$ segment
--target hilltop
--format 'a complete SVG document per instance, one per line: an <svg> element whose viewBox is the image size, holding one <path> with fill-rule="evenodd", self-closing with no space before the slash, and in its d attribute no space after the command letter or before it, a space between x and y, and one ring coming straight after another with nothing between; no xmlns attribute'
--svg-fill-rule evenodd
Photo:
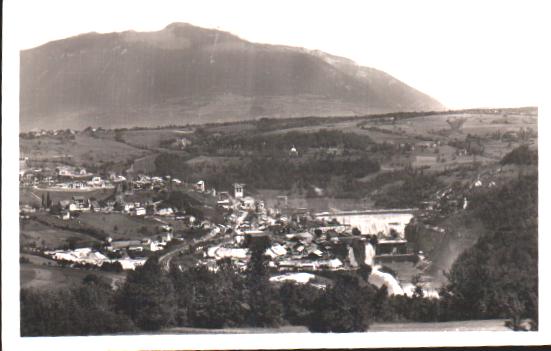
<svg viewBox="0 0 551 351"><path fill-rule="evenodd" d="M45 128L84 128L88 126L118 127L237 121L266 117L272 118L318 116L349 116L402 111L442 110L443 106L435 100L382 71L360 66L348 59L302 48L252 43L226 32L196 27L188 24L174 23L159 31L151 32L90 33L52 42L21 52L20 126L22 130Z"/></svg>

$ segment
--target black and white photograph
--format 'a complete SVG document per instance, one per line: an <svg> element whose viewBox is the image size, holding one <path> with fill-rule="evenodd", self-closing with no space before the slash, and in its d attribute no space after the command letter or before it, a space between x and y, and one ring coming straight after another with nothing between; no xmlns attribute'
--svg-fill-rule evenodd
<svg viewBox="0 0 551 351"><path fill-rule="evenodd" d="M315 348L438 346L541 345L551 342L545 300L549 295L545 277L548 220L544 208L545 148L549 125L541 83L546 62L546 1L381 1L169 1L13 0L4 2L2 156L2 325L5 350L135 350Z"/></svg>

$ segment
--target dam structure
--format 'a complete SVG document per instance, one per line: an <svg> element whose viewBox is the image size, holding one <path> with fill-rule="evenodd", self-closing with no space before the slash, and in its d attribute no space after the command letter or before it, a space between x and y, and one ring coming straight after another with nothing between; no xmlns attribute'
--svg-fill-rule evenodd
<svg viewBox="0 0 551 351"><path fill-rule="evenodd" d="M405 239L405 228L414 216L418 209L378 209L376 210L333 211L316 213L314 217L327 221L336 220L341 224L358 228L362 234L381 234L385 237L389 237L393 235L398 236L397 239Z"/></svg>

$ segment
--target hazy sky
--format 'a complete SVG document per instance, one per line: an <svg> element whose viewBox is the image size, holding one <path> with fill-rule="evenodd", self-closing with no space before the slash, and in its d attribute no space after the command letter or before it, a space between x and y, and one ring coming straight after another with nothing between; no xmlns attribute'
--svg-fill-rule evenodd
<svg viewBox="0 0 551 351"><path fill-rule="evenodd" d="M410 85L432 96L450 108L539 105L541 97L539 78L544 61L545 40L549 11L544 1L475 1L417 0L397 1L319 1L298 0L258 1L208 1L64 0L8 0L8 5L17 11L14 30L19 48L23 49L86 32L108 32L129 30L146 31L159 30L176 21L229 31L249 41L307 47L350 58L360 64L383 70Z"/></svg>

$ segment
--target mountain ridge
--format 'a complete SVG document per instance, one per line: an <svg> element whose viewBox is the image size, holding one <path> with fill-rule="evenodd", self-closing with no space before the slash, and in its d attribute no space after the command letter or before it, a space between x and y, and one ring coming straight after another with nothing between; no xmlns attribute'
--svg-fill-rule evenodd
<svg viewBox="0 0 551 351"><path fill-rule="evenodd" d="M22 130L41 128L84 128L88 126L121 127L232 121L267 117L342 116L405 111L440 110L444 108L439 102L380 70L358 65L352 60L318 51L288 46L252 43L228 32L197 27L186 23L172 23L160 31L144 32L127 31L102 34L93 32L50 42L35 48L21 51L20 125Z"/></svg>

